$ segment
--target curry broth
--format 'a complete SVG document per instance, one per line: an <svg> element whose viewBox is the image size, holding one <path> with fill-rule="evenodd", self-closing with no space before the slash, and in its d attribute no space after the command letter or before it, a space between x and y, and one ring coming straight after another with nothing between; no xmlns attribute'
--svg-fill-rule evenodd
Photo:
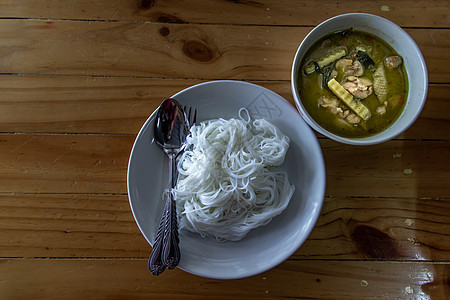
<svg viewBox="0 0 450 300"><path fill-rule="evenodd" d="M408 87L406 73L403 62L397 67L392 69L384 68L387 85L387 96L384 102L385 113L381 114L376 111L380 106L380 101L374 93L359 101L370 110L371 116L367 121L362 121L358 124L348 124L339 119L330 111L320 106L318 101L322 97L336 97L323 82L324 75L316 71L306 74L304 70L307 65L319 59L334 49L346 48L348 54L342 58L348 57L359 48L370 49L369 54L376 66L365 67L362 76L374 82L374 68L383 62L386 57L397 55L392 48L378 38L361 31L352 31L344 37L341 33L335 33L325 37L311 47L303 59L299 73L299 92L304 106L313 119L327 130L340 136L358 138L372 135L382 131L398 118L405 105ZM338 73L334 78L339 82L345 79L345 75ZM345 104L341 102L340 105L344 110Z"/></svg>

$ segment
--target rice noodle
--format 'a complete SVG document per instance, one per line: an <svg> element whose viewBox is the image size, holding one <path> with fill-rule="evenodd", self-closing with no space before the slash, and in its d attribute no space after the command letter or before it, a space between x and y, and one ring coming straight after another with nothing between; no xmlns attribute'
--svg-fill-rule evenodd
<svg viewBox="0 0 450 300"><path fill-rule="evenodd" d="M289 138L278 130L274 125L263 119L257 119L252 122L249 117L245 121L242 112L249 113L244 109L240 110L240 119L221 119L206 121L192 127L187 147L178 164L179 179L174 191L177 203L177 207L180 217L180 227L220 241L230 240L235 241L242 239L251 229L267 224L274 217L280 214L287 206L295 188L289 184L287 174L280 166L283 162L289 145Z"/></svg>

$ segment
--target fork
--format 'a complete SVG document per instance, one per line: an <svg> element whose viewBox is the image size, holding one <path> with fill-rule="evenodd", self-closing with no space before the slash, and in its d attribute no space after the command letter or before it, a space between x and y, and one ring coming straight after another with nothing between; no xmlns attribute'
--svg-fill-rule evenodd
<svg viewBox="0 0 450 300"><path fill-rule="evenodd" d="M197 113L197 109L195 107L194 112L192 119L191 118L192 107L189 107L189 109L187 112L187 108L185 105L183 109L186 115L186 111L187 113L187 119L190 127L191 127L196 124Z"/></svg>
<svg viewBox="0 0 450 300"><path fill-rule="evenodd" d="M177 217L176 205L173 193L172 192L173 188L175 188L178 176L178 171L175 165L174 172L174 176L172 182L171 190L169 191L172 201L169 201L166 207L165 212L165 217L164 233L163 237L161 254L162 262L168 269L174 269L178 264L180 259L179 240L178 222ZM186 118L188 122L189 126L189 130L196 123L197 109L194 109L193 116L191 119L192 107L190 107ZM185 148L176 155L176 162L179 158L182 153L183 153ZM187 107L182 108L186 117Z"/></svg>
<svg viewBox="0 0 450 300"><path fill-rule="evenodd" d="M175 166L172 181L172 185L166 196L171 198L166 203L153 246L154 248L149 259L149 268L153 275L159 275L164 271L166 267L169 269L173 269L178 265L180 258L178 224L175 200L173 197L172 189L175 187L177 175L177 170ZM190 129L196 122L197 114L197 109L194 109L193 116L191 119L192 108L190 106L188 112L186 106L183 109L185 116ZM176 160L184 149L176 155Z"/></svg>

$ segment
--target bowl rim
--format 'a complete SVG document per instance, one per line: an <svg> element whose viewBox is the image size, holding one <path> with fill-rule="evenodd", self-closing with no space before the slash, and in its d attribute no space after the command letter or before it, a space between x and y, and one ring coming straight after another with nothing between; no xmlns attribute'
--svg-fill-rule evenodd
<svg viewBox="0 0 450 300"><path fill-rule="evenodd" d="M291 91L298 111L307 124L319 133L331 139L345 144L356 145L372 145L382 143L392 139L406 131L417 119L422 111L426 101L428 92L428 73L426 63L422 53L416 42L405 30L395 23L383 17L377 15L365 13L347 13L335 16L323 21L312 29L305 37L297 48L292 64L291 71ZM369 19L384 23L390 26L394 29L406 39L414 50L420 63L419 68L422 72L424 77L422 89L424 94L421 97L420 102L407 123L400 129L387 135L386 131L391 127L404 115L405 108L399 117L384 130L376 134L367 137L357 138L343 137L330 132L317 123L309 114L303 106L297 87L298 69L302 59L311 46L317 41L317 39L311 40L313 35L324 26L328 24L333 23L339 20L352 17L356 17ZM408 100L411 96L411 85L408 83ZM410 83L410 76L407 71L408 82Z"/></svg>

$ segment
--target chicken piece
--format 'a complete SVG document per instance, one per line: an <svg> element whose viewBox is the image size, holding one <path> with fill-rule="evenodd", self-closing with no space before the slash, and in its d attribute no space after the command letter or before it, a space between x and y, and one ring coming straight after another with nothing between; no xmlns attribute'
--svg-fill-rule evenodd
<svg viewBox="0 0 450 300"><path fill-rule="evenodd" d="M336 66L335 68L340 71L344 73L344 76L362 76L364 71L363 67L359 61L357 60L353 61L352 59L345 59L345 58L338 61L337 60Z"/></svg>
<svg viewBox="0 0 450 300"><path fill-rule="evenodd" d="M342 84L343 87L355 97L360 99L364 99L371 95L373 91L372 83L369 79L362 77L348 76L346 80L348 80Z"/></svg>
<svg viewBox="0 0 450 300"><path fill-rule="evenodd" d="M330 98L323 96L319 99L319 104L321 107L328 108L332 114L339 116L341 119L345 119L348 116L350 112L349 110L345 110L345 112L340 106L339 108L340 102L338 99L334 98Z"/></svg>
<svg viewBox="0 0 450 300"><path fill-rule="evenodd" d="M336 64L335 68L340 71L345 72L345 69L352 65L353 64L353 60L352 59L348 59L344 58L337 61Z"/></svg>
<svg viewBox="0 0 450 300"><path fill-rule="evenodd" d="M345 112L342 108L338 107L334 107L330 108L330 110L333 114L337 115L339 118L344 119L350 114L350 112L349 110L345 110Z"/></svg>
<svg viewBox="0 0 450 300"><path fill-rule="evenodd" d="M352 124L356 124L360 123L361 119L362 118L360 118L354 113L350 113L346 118L345 120L349 123Z"/></svg>
<svg viewBox="0 0 450 300"><path fill-rule="evenodd" d="M389 69L392 69L398 67L402 62L402 58L399 56L395 55L393 56L385 57L384 62L385 67Z"/></svg>
<svg viewBox="0 0 450 300"><path fill-rule="evenodd" d="M343 112L342 108L338 107L331 107L330 110L333 114L337 115L341 115Z"/></svg>
<svg viewBox="0 0 450 300"><path fill-rule="evenodd" d="M341 119L345 119L350 113L350 109L349 111L348 109L344 111L338 114L338 115Z"/></svg>
<svg viewBox="0 0 450 300"><path fill-rule="evenodd" d="M322 96L319 100L318 102L321 107L328 108L338 108L339 104L339 100L335 98L329 98L325 96Z"/></svg>
<svg viewBox="0 0 450 300"><path fill-rule="evenodd" d="M349 75L358 76L362 76L364 71L363 68L362 64L357 60L355 60L351 66L348 69L346 73Z"/></svg>

